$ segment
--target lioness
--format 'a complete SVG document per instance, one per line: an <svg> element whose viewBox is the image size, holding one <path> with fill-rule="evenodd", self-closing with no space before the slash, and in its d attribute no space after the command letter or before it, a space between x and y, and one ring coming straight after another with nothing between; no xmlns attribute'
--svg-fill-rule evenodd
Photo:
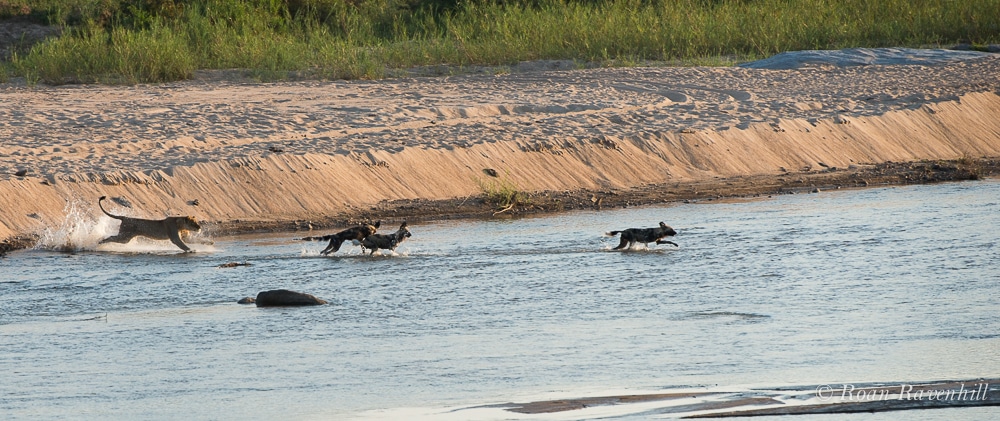
<svg viewBox="0 0 1000 421"><path fill-rule="evenodd" d="M372 234L359 241L353 240L362 246L362 251L371 250L371 256L380 249L394 250L399 244L407 238L411 237L411 234L407 227L407 223L404 221L396 232L391 234Z"/></svg>
<svg viewBox="0 0 1000 421"><path fill-rule="evenodd" d="M378 221L373 224L364 224L346 229L334 234L323 236L301 238L305 241L330 241L327 247L319 253L326 255L336 252L339 250L344 241L352 240L359 241L374 234L382 221Z"/></svg>
<svg viewBox="0 0 1000 421"><path fill-rule="evenodd" d="M621 242L614 250L622 249L626 247L630 248L637 242L644 243L648 248L648 243L655 241L658 244L671 244L680 247L675 243L670 241L662 240L662 238L676 235L676 231L661 221L658 228L632 228L621 231L612 231L605 234L608 236L613 236L621 234Z"/></svg>
<svg viewBox="0 0 1000 421"><path fill-rule="evenodd" d="M189 216L168 217L160 220L152 220L113 215L103 208L102 201L107 197L102 195L99 199L99 206L104 213L110 217L121 221L118 234L101 240L99 243L113 242L125 244L129 242L136 236L143 236L151 239L162 240L168 239L174 244L186 252L192 251L181 239L181 235L190 232L197 232L201 230L199 223L193 218Z"/></svg>

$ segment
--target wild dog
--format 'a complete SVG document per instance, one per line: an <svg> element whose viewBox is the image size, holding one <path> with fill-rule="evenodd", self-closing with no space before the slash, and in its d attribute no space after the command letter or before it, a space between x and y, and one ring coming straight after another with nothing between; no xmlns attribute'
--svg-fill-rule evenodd
<svg viewBox="0 0 1000 421"><path fill-rule="evenodd" d="M329 241L328 246L319 253L326 255L337 252L343 243L348 240L359 241L367 237L375 234L380 225L381 221L377 221L373 224L364 224L346 229L331 235L301 238L305 241Z"/></svg>
<svg viewBox="0 0 1000 421"><path fill-rule="evenodd" d="M411 234L407 227L407 223L404 221L396 232L391 234L373 234L357 242L362 246L362 251L371 250L370 255L374 255L375 252L380 249L394 250L397 246L407 238L411 237Z"/></svg>
<svg viewBox="0 0 1000 421"><path fill-rule="evenodd" d="M637 242L644 243L648 248L648 243L653 242L657 244L670 244L679 247L676 243L662 239L666 237L676 235L676 231L661 221L658 228L632 228L620 231L612 231L605 234L608 236L613 236L621 234L621 243L613 250L619 250L627 247L630 248Z"/></svg>
<svg viewBox="0 0 1000 421"><path fill-rule="evenodd" d="M191 252L190 248L180 238L190 232L197 232L201 230L201 225L191 216L176 216L158 220L142 219L111 214L103 208L102 201L108 197L102 196L98 199L99 208L110 217L121 221L118 234L100 240L99 244L110 242L125 244L129 243L134 237L139 236L157 240L169 240L175 245L186 252Z"/></svg>

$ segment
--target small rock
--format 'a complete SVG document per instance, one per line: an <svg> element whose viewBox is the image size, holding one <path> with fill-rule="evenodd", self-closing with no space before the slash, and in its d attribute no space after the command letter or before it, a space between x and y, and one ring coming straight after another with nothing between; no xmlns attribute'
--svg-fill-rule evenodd
<svg viewBox="0 0 1000 421"><path fill-rule="evenodd" d="M254 304L255 302L255 298L251 297L248 296L241 299L236 303L241 304Z"/></svg>
<svg viewBox="0 0 1000 421"><path fill-rule="evenodd" d="M251 266L251 264L245 261L241 263L237 262L230 262L218 265L217 267L220 268L231 268L241 266Z"/></svg>
<svg viewBox="0 0 1000 421"><path fill-rule="evenodd" d="M814 188L812 191L812 193L819 193L822 191L818 188Z"/></svg>
<svg viewBox="0 0 1000 421"><path fill-rule="evenodd" d="M18 177L22 177L26 175L27 174L27 170L25 169L21 169L21 170L16 171L14 175Z"/></svg>
<svg viewBox="0 0 1000 421"><path fill-rule="evenodd" d="M498 177L498 175L497 171L491 168L486 168L482 170L485 174L491 177Z"/></svg>

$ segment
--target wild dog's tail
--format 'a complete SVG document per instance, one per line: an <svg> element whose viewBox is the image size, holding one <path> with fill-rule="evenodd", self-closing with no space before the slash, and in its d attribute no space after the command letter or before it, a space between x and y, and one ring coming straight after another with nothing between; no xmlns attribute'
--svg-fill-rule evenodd
<svg viewBox="0 0 1000 421"><path fill-rule="evenodd" d="M330 240L333 236L334 235L327 235L325 236L313 236L301 238L300 240L305 241L326 241Z"/></svg>
<svg viewBox="0 0 1000 421"><path fill-rule="evenodd" d="M612 231L605 233L605 235L611 237L611 236L615 236L621 233L623 231Z"/></svg>
<svg viewBox="0 0 1000 421"><path fill-rule="evenodd" d="M112 218L121 220L124 218L121 216L113 215L103 208L102 201L108 197L105 196L101 196L98 201L100 209L107 215Z"/></svg>

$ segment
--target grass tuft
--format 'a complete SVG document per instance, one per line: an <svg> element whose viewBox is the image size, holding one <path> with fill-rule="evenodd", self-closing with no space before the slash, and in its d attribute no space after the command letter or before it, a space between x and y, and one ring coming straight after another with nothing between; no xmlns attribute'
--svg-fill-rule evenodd
<svg viewBox="0 0 1000 421"><path fill-rule="evenodd" d="M476 180L482 193L482 198L485 203L494 209L493 216L510 211L516 212L517 208L522 208L531 204L530 195L520 189L516 183L512 181L504 175L503 177Z"/></svg>
<svg viewBox="0 0 1000 421"><path fill-rule="evenodd" d="M963 156L956 161L956 165L959 170L963 172L967 180L979 180L982 176L983 171L982 162L978 159L968 154L963 154Z"/></svg>

